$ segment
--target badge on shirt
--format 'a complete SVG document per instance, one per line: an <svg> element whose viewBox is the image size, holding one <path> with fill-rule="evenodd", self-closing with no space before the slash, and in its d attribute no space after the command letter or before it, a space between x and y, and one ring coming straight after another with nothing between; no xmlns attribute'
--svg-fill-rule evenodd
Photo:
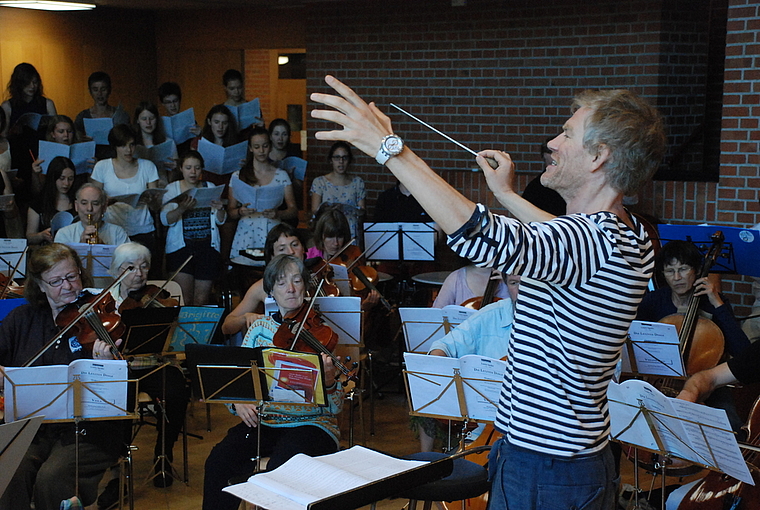
<svg viewBox="0 0 760 510"><path fill-rule="evenodd" d="M70 349L72 353L77 352L82 350L82 346L74 335L68 339Z"/></svg>

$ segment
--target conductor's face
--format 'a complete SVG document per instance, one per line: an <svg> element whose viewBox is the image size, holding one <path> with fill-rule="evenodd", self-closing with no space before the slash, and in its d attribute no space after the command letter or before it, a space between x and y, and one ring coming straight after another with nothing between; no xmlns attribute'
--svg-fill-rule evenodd
<svg viewBox="0 0 760 510"><path fill-rule="evenodd" d="M300 272L295 264L289 264L277 279L272 290L272 295L278 306L280 312L284 318L292 312L297 311L303 303L305 294L305 283Z"/></svg>
<svg viewBox="0 0 760 510"><path fill-rule="evenodd" d="M564 124L562 133L547 143L552 152L550 161L540 179L543 185L556 191L567 200L573 198L577 192L586 182L587 174L593 166L596 155L591 154L583 145L583 140L587 118L591 115L592 110L584 107L576 111L570 119Z"/></svg>

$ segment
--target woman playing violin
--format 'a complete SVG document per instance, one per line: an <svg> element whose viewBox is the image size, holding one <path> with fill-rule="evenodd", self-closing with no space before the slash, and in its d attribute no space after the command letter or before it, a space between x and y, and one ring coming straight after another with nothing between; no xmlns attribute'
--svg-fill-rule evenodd
<svg viewBox="0 0 760 510"><path fill-rule="evenodd" d="M31 252L27 264L27 274L24 291L27 302L10 312L0 326L0 366L23 366L49 340L55 337L60 330L55 321L61 310L78 298L87 279L78 256L74 250L63 244L53 243L38 248ZM42 424L13 479L0 501L0 510L28 510L33 500L37 510L57 510L62 501L75 495L75 432L73 424ZM80 467L79 486L80 498L85 507L96 500L98 484L106 469L117 461L124 447L122 421L88 421L83 424L86 434L80 435ZM112 359L113 355L105 342L96 339L91 352L83 348L75 337L60 340L43 354L33 365L66 365L77 359L86 358Z"/></svg>
<svg viewBox="0 0 760 510"><path fill-rule="evenodd" d="M172 485L173 479L170 475L171 467L165 464L162 452L170 463L173 459L173 447L182 429L189 396L184 375L178 367L169 365L162 369L151 373L158 363L153 357L141 357L131 362L131 368L140 381L138 390L149 394L154 401L163 401L166 412L166 438L164 443L162 427L157 427L158 434L154 451L154 463L156 475L153 479L155 487L166 487ZM151 252L143 245L132 241L118 246L114 252L109 272L116 278L130 267L134 268L118 285L112 288L111 292L116 302L117 309L130 297L138 302L142 301L139 296L133 297L145 289L151 265ZM160 422L161 406L157 405L155 408Z"/></svg>
<svg viewBox="0 0 760 510"><path fill-rule="evenodd" d="M330 358L323 354L324 376L329 405L323 408L304 404L294 405L273 403L267 406L266 415L259 416L257 407L249 404L235 404L234 411L241 419L241 423L229 430L227 435L211 452L205 465L203 509L236 509L239 504L239 499L221 491L231 478L251 473L255 467L252 459L257 454L257 427L261 427L261 455L270 457L266 469L274 469L299 452L312 456L328 454L337 451L339 444L339 430L336 417L342 406L342 391L335 378L335 369ZM281 325L280 321L298 312L304 303L305 292L309 274L301 260L294 255L281 255L274 258L266 267L263 278L265 291L273 296L280 311L275 317L265 317L254 322L245 337L243 347L265 347L274 345L274 337Z"/></svg>
<svg viewBox="0 0 760 510"><path fill-rule="evenodd" d="M227 335L244 334L254 321L262 317L263 307L267 294L264 290L264 280L260 279L249 287L244 297L231 313L226 317L222 325L222 332ZM268 233L264 249L264 257L267 264L275 255L293 255L303 261L305 250L304 245L298 232L294 227L286 223L280 223L271 229Z"/></svg>

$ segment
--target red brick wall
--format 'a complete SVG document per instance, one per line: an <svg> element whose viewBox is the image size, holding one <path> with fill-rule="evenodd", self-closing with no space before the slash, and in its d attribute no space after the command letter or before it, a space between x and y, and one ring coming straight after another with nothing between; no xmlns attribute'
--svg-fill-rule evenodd
<svg viewBox="0 0 760 510"><path fill-rule="evenodd" d="M264 119L267 122L273 118L271 112L270 67L270 51L265 49L248 49L244 51L244 63L245 95L246 99L250 101L257 97L260 99L260 105Z"/></svg>
<svg viewBox="0 0 760 510"><path fill-rule="evenodd" d="M542 171L537 152L543 139L556 133L568 115L570 98L584 88L625 87L643 95L660 108L668 121L669 147L684 147L680 169L699 170L703 162L704 136L698 130L705 111L706 53L711 6L719 5L720 1L603 1L507 2L488 0L469 0L465 7L451 7L449 1L363 1L360 7L336 11L335 4L314 4L309 7L307 24L308 90L326 91L322 76L331 72L392 116L396 132L448 180L469 198L493 204L482 177L469 171L475 165L470 155L387 106L396 103L476 150L493 147L509 151L517 163L519 188ZM636 209L673 222L705 222L744 225L757 221L757 154L757 120L752 118L757 72L751 69L755 46L743 46L748 40L755 41L757 28L756 3L731 0L726 67L726 79L720 183L657 181L642 191ZM369 214L378 193L392 182L392 176L376 165L371 157L358 156L353 170L367 182ZM323 157L330 144L313 139L313 133L327 124L308 122L312 175L327 171ZM692 137L697 143L683 144ZM726 286L733 291L730 277Z"/></svg>

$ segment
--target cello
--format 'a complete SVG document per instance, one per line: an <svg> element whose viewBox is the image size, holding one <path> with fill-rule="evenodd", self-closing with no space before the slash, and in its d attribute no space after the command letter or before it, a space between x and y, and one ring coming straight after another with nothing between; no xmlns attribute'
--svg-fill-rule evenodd
<svg viewBox="0 0 760 510"><path fill-rule="evenodd" d="M755 448L745 449L744 460L749 463L754 485L747 484L722 473L711 471L688 491L676 510L754 510L760 507L760 474L758 468L760 464L760 454L757 449L760 445L760 396L755 401L746 424L743 428L747 431L747 444Z"/></svg>

